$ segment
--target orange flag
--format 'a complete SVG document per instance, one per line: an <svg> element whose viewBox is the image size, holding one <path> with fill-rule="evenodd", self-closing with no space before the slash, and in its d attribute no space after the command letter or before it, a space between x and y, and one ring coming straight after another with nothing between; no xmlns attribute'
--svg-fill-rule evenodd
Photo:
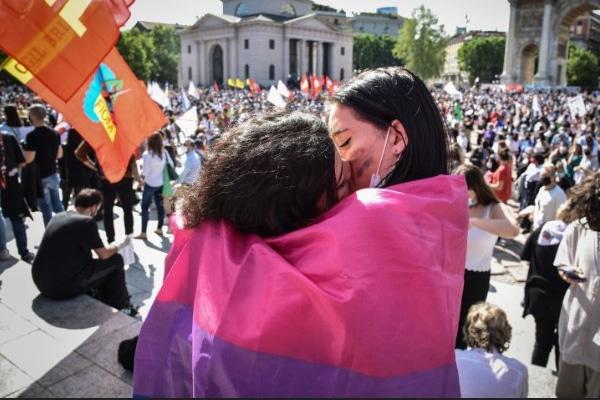
<svg viewBox="0 0 600 400"><path fill-rule="evenodd" d="M329 76L326 76L325 79L325 87L330 95L332 95L334 86L333 82Z"/></svg>
<svg viewBox="0 0 600 400"><path fill-rule="evenodd" d="M319 95L322 91L323 90L323 86L320 79L315 75L314 74L312 78L313 96L315 97Z"/></svg>
<svg viewBox="0 0 600 400"><path fill-rule="evenodd" d="M128 8L135 0L0 0L0 46L8 54L29 71L51 91L64 101L69 100L91 76L99 64L115 45L119 36L119 29L130 16Z"/></svg>
<svg viewBox="0 0 600 400"><path fill-rule="evenodd" d="M107 179L111 182L116 182L123 178L129 159L144 139L168 122L166 118L155 103L150 99L144 86L135 76L116 49L113 49L101 63L93 76L66 102L62 100L24 67L13 59L7 60L2 67L39 95L46 102L63 114L65 120L80 132L83 137L94 149Z"/></svg>
<svg viewBox="0 0 600 400"><path fill-rule="evenodd" d="M301 91L307 94L309 94L310 90L309 81L306 75L303 75L301 79L300 86Z"/></svg>

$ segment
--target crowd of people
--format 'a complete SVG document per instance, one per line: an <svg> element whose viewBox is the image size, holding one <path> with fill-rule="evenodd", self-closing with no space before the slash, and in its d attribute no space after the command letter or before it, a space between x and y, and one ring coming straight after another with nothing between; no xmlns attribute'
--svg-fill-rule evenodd
<svg viewBox="0 0 600 400"><path fill-rule="evenodd" d="M401 70L388 70L348 81L329 101L324 94L315 98L297 90L291 92L285 112L276 112L265 93L253 94L247 91L201 89L189 98L181 91L172 93L165 111L170 123L147 139L131 158L125 176L117 183L107 181L92 149L69 123L22 86L5 84L0 89L2 115L0 157L1 172L0 261L11 258L5 243L9 219L21 260L32 264L33 279L42 294L57 300L87 293L110 305L136 315L136 306L130 303L121 251L128 246L135 232L133 209L139 203L142 219L136 239L147 240L151 202L157 210L156 235L163 236L165 217L180 210L190 230L207 220L227 220L239 231L267 238L292 232L322 220L341 200L357 190L371 187L386 188L447 173L464 178L468 192L468 224L463 286L452 335L462 396L527 397L528 373L524 364L503 355L511 342L511 327L502 308L486 303L494 249L499 240L525 237L521 258L530 264L523 299L523 316L532 315L535 321L535 342L530 363L546 368L553 348L558 379L556 394L560 397L600 397L600 321L598 287L600 268L600 93L581 93L586 112L578 115L570 105L573 94L561 91L510 93L497 86L463 88L458 96L440 89L422 90L402 98L408 82L417 87L421 80ZM46 228L36 256L30 250L24 220L40 210ZM188 135L176 124L190 102L198 111L198 127ZM116 203L123 209L123 235L115 233L113 210ZM397 94L382 94L375 100L361 89L368 84ZM149 389L137 395L191 395L205 392L162 392ZM96 221L102 221L108 246L102 241ZM176 272L177 264L167 266Z"/></svg>

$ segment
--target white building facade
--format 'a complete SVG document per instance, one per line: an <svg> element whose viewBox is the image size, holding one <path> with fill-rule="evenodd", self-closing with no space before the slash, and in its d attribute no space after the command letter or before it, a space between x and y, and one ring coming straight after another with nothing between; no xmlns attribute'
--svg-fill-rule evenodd
<svg viewBox="0 0 600 400"><path fill-rule="evenodd" d="M353 34L347 25L334 25L317 12L310 11L313 3L309 0L223 0L223 15L205 14L192 26L181 33L180 86L187 86L190 81L202 86L209 86L216 82L222 85L229 78L252 78L265 87L280 80L286 81L289 76L296 78L306 74L326 75L335 80L344 80L352 75Z"/></svg>

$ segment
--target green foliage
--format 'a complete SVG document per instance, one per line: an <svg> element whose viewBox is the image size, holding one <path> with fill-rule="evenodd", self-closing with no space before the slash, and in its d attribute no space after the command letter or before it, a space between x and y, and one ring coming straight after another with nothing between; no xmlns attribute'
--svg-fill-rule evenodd
<svg viewBox="0 0 600 400"><path fill-rule="evenodd" d="M398 59L394 56L393 51L396 40L387 35L381 36L365 33L361 33L354 37L353 54L353 59L354 69L361 70L369 68L374 68L386 66L401 65L402 61Z"/></svg>
<svg viewBox="0 0 600 400"><path fill-rule="evenodd" d="M138 78L142 80L150 80L153 76L154 65L153 60L153 54L155 50L153 41L150 35L144 33L137 29L132 29L122 33L117 46L119 51Z"/></svg>
<svg viewBox="0 0 600 400"><path fill-rule="evenodd" d="M585 88L598 88L598 76L600 73L599 65L597 57L591 52L580 48L576 46L570 46L567 64L567 80L569 85L578 86Z"/></svg>
<svg viewBox="0 0 600 400"><path fill-rule="evenodd" d="M440 75L445 61L447 40L443 25L438 25L438 19L431 11L423 6L421 6L413 11L411 19L405 20L394 50L394 55L398 58L405 60L406 67L418 75L425 80L436 77Z"/></svg>
<svg viewBox="0 0 600 400"><path fill-rule="evenodd" d="M180 50L180 39L174 28L159 25L147 32L143 32L135 28L128 31L122 32L118 45L118 49L133 71L140 80L155 80L161 82L177 82L177 69Z"/></svg>
<svg viewBox="0 0 600 400"><path fill-rule="evenodd" d="M469 40L462 45L458 52L458 61L460 70L468 73L470 82L473 83L478 76L481 83L490 83L494 80L496 75L502 74L505 46L505 38L498 36L490 36L488 37L476 37Z"/></svg>
<svg viewBox="0 0 600 400"><path fill-rule="evenodd" d="M150 32L153 39L155 49L154 56L154 79L160 82L169 82L173 83L177 82L179 52L180 54L180 39L174 28L158 25Z"/></svg>

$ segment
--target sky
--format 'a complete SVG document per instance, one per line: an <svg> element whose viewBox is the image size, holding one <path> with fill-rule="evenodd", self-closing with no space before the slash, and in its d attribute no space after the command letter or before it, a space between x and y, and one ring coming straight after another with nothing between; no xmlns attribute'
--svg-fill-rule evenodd
<svg viewBox="0 0 600 400"><path fill-rule="evenodd" d="M508 0L370 0L321 0L315 2L339 9L343 8L347 13L356 12L375 12L378 7L394 6L398 8L398 12L401 16L410 17L413 9L422 5L432 10L434 14L438 16L439 22L445 26L446 33L453 35L457 26L465 26L465 18L467 14L469 21L466 27L470 30L490 30L507 31L509 19L509 5ZM131 8L132 16L126 27L131 27L139 20L170 23L178 23L188 25L194 23L196 19L206 13L222 14L222 4L220 0L136 0Z"/></svg>

